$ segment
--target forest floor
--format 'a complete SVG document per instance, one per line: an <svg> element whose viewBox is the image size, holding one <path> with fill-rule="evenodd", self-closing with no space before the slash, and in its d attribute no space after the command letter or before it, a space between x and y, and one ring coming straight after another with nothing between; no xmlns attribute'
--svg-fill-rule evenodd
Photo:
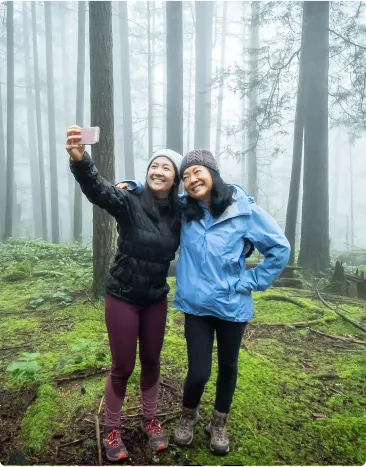
<svg viewBox="0 0 366 467"><path fill-rule="evenodd" d="M341 319L335 313L313 298L311 290L277 289L255 294L256 318L247 328L240 355L238 383L229 424L231 451L229 456L217 458L210 453L203 423L197 426L195 439L191 447L182 450L173 444L161 455L152 455L138 427L140 405L138 384L139 372L138 366L130 381L124 414L124 438L130 454L129 465L361 465L366 462L366 335ZM103 395L110 357L104 318L103 302L92 302L89 291L92 275L91 251L81 246L58 246L41 242L14 240L0 246L0 428L0 461L4 464L98 465L98 451L95 427L95 416L98 412L101 428L103 423ZM182 385L186 370L186 357L182 314L170 307L162 363L162 382L158 416L172 436L181 403ZM356 321L366 322L366 302L341 298L340 308ZM217 362L215 358L212 378L206 389L201 410L204 420L209 420L214 399ZM175 283L171 279L170 303L174 297ZM335 299L328 295L327 301L334 303Z"/></svg>

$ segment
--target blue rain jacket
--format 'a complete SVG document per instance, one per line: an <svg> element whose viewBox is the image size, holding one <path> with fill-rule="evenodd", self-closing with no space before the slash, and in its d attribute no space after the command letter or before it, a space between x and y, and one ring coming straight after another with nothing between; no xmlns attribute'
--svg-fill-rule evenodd
<svg viewBox="0 0 366 467"><path fill-rule="evenodd" d="M276 280L288 263L290 252L290 245L284 234L274 219L256 204L253 199L238 185L234 185L234 201L219 218L213 218L208 208L203 205L204 218L199 221L185 222L183 217L180 253L176 271L177 291L174 306L183 312L199 316L211 316L234 322L244 322L253 319L254 309L251 291L265 291ZM246 270L245 253L249 245L250 241L264 256L263 261L254 268ZM140 190L143 185L129 182L131 189Z"/></svg>

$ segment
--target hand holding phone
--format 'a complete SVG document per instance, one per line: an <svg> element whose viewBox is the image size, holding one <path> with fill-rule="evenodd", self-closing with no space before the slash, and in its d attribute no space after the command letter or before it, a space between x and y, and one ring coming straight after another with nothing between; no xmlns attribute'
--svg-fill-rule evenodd
<svg viewBox="0 0 366 467"><path fill-rule="evenodd" d="M83 129L76 125L72 125L67 131L66 149L70 156L74 161L79 161L83 159L85 150L85 145L91 145L95 144L99 141L99 137L100 131L99 127L92 127Z"/></svg>

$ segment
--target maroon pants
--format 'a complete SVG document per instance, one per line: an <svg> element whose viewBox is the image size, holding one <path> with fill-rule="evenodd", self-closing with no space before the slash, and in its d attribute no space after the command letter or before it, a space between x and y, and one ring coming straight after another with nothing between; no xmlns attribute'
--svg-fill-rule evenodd
<svg viewBox="0 0 366 467"><path fill-rule="evenodd" d="M156 413L159 386L160 368L160 356L164 338L167 313L167 298L159 302L145 306L135 305L108 295L106 299L105 315L107 328L112 356L112 369L107 381L105 396L105 422L107 426L115 427L120 425L121 412L126 392L127 382L135 367L137 348L137 343L139 340L139 356L141 364L141 375L140 380L143 414L148 419L154 418Z"/></svg>

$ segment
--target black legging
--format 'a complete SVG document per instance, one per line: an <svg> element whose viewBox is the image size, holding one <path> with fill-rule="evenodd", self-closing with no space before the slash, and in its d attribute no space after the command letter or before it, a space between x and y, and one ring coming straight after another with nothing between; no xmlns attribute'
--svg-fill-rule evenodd
<svg viewBox="0 0 366 467"><path fill-rule="evenodd" d="M218 366L219 368L216 389L216 394L215 409L222 413L229 413L234 392L236 387L238 368L238 359L240 347L247 322L239 323L219 319L214 317L206 316L196 316L185 313L185 335L187 344L188 360L188 373L184 385L183 406L187 408L197 408L200 402L205 386L211 375L213 344L216 330L218 354Z"/></svg>

